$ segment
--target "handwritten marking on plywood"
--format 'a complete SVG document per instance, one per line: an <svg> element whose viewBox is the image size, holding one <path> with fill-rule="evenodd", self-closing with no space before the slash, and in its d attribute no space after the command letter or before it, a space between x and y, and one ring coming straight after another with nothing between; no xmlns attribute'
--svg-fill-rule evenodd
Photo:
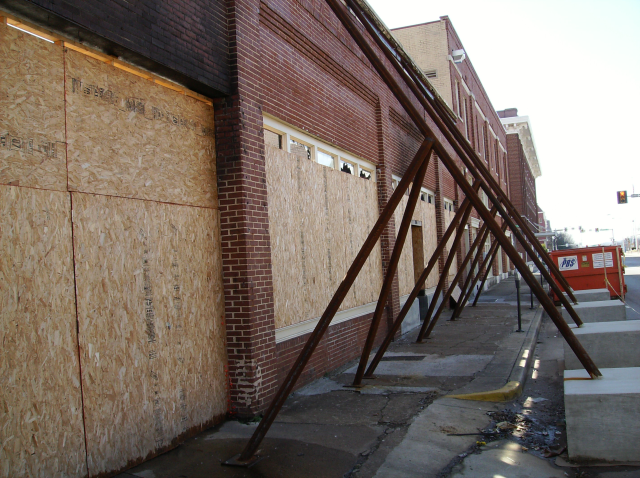
<svg viewBox="0 0 640 478"><path fill-rule="evenodd" d="M266 147L266 161L275 315L276 329L321 316L378 217L377 192L375 183L340 172L272 147ZM379 242L361 271L359 278L349 291L340 308L344 310L376 300L381 286L381 256Z"/></svg>
<svg viewBox="0 0 640 478"><path fill-rule="evenodd" d="M74 241L78 290L78 307L89 469L92 475L109 472L173 446L174 439L186 431L210 425L225 414L227 393L224 372L226 361L221 256L219 245L219 214L217 210L162 204L153 202L73 193L74 217Z"/></svg>
<svg viewBox="0 0 640 478"><path fill-rule="evenodd" d="M0 24L0 56L3 60L0 72L0 183L46 189L66 190L67 184L65 138L63 53L61 47L46 42L8 26Z"/></svg>
<svg viewBox="0 0 640 478"><path fill-rule="evenodd" d="M71 190L93 193L215 208L217 204L213 108L209 105L156 84L74 51L67 50L65 54L68 144L69 164L69 186Z"/></svg>
<svg viewBox="0 0 640 478"><path fill-rule="evenodd" d="M0 185L0 339L2 346L0 365L0 477L37 476L84 476L86 469L81 403L80 376L78 360L71 237L70 206L68 193Z"/></svg>

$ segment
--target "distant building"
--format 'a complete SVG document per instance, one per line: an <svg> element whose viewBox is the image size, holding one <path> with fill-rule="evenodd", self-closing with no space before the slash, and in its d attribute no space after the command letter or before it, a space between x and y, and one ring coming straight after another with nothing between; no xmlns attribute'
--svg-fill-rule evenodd
<svg viewBox="0 0 640 478"><path fill-rule="evenodd" d="M529 117L525 116L519 116L516 107L497 112L507 134L507 151L509 178L510 196L512 202L522 217L535 233L540 231L535 179L541 176L541 170L537 155ZM531 258L527 256L522 247L518 244L518 251L525 260L530 262Z"/></svg>
<svg viewBox="0 0 640 478"><path fill-rule="evenodd" d="M550 221L546 219L544 211L538 207L538 211L537 215L538 219L538 236L540 243L546 247L548 251L554 250L553 232L550 225Z"/></svg>
<svg viewBox="0 0 640 478"><path fill-rule="evenodd" d="M438 20L391 30L394 36L422 70L442 98L451 109L451 113L457 120L458 127L485 163L503 190L509 195L507 152L507 136L499 118L448 16L443 16ZM503 252L498 254L493 265L493 278L489 280L488 284L498 281L511 269L507 256ZM469 222L469 240L473 240L481 223L475 210ZM488 240L484 250L489 250L490 244ZM486 197L481 193L487 205Z"/></svg>

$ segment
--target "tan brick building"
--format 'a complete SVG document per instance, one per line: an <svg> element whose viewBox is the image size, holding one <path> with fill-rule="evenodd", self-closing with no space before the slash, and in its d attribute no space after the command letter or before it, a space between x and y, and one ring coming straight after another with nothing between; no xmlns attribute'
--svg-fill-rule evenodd
<svg viewBox="0 0 640 478"><path fill-rule="evenodd" d="M500 120L461 41L448 16L442 16L439 20L391 30L394 36L422 70L451 110L451 114L456 118L458 127L476 151L484 160L504 191L509 194L507 151L507 136ZM493 275L487 282L488 286L502 279L511 268L505 255L502 251L497 257L493 265ZM481 222L475 210L468 224L470 242L474 239ZM488 240L484 251L490 249Z"/></svg>

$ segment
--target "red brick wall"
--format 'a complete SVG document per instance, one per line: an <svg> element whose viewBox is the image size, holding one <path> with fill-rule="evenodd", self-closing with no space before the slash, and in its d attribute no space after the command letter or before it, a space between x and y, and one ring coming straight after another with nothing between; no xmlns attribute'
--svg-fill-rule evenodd
<svg viewBox="0 0 640 478"><path fill-rule="evenodd" d="M373 314L369 314L331 326L328 329L313 355L296 384L296 388L300 388L318 378L328 371L333 370L359 357L368 333L371 319ZM307 340L310 334L305 335L279 343L276 347L278 381L284 380ZM374 346L378 346L382 341L386 333L386 327L379 327ZM383 317L381 323L385 323L387 317Z"/></svg>
<svg viewBox="0 0 640 478"><path fill-rule="evenodd" d="M231 96L214 102L217 148L217 162L224 285L231 414L252 415L265 408L276 386L276 362L271 261L261 104L257 84L261 73L255 49L259 44L258 1L228 2L231 49Z"/></svg>
<svg viewBox="0 0 640 478"><path fill-rule="evenodd" d="M507 134L507 155L509 166L509 181L511 188L511 201L516 209L535 232L536 226L538 219L537 202L534 176L528 163L518 133ZM518 242L517 247L518 252L522 252L525 260L529 260L528 255L525 254L522 247Z"/></svg>
<svg viewBox="0 0 640 478"><path fill-rule="evenodd" d="M267 207L268 201L264 175L264 150L261 115L266 113L365 159L377 165L379 202L382 209L391 193L391 174L402 176L422 141L422 136L323 0L252 0L247 2L229 2L232 96L216 103L220 193L229 351L229 370L233 411L247 416L263 409L303 345L303 337L275 345ZM308 365L302 384L356 357L366 337L368 318L364 317L331 327ZM444 231L443 196L459 201L451 175L434 158L423 185L436 192L439 238ZM380 240L384 273L395 241L394 226L390 223ZM396 279L386 310L390 320L399 311L399 295ZM387 321L379 330L379 335L387 332Z"/></svg>

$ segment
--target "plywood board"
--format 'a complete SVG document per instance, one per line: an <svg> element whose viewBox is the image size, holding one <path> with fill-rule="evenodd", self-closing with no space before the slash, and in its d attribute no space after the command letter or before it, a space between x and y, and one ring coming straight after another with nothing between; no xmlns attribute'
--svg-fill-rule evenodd
<svg viewBox="0 0 640 478"><path fill-rule="evenodd" d="M274 296L275 323L277 328L296 323L300 315L306 316L306 306L304 302L304 289L299 285L303 283L302 242L300 232L300 208L298 188L299 172L297 159L289 156L286 152L267 146L265 150L266 174L269 203L268 214L269 214Z"/></svg>
<svg viewBox="0 0 640 478"><path fill-rule="evenodd" d="M66 154L65 145L64 88L63 55L62 48L0 23L0 56L3 60L0 77L0 183L64 191L67 187Z"/></svg>
<svg viewBox="0 0 640 478"><path fill-rule="evenodd" d="M70 213L71 209L68 193L7 186L0 186L0 340L2 344L0 369L0 477L34 476L84 476L86 471L76 327Z"/></svg>
<svg viewBox="0 0 640 478"><path fill-rule="evenodd" d="M100 61L70 50L65 52L68 153L69 157L69 189L76 191L217 208L213 110L212 106L156 84Z"/></svg>
<svg viewBox="0 0 640 478"><path fill-rule="evenodd" d="M328 215L326 224L328 241L326 248L330 256L329 279L330 288L329 297L333 295L344 278L351 263L349 259L351 244L347 222L349 215L346 199L348 195L344 188L348 179L345 174L335 169L325 168L323 175L326 180L327 202ZM354 291L350 290L350 294L347 295L348 301L344 301L338 310L345 310L352 307L351 297Z"/></svg>
<svg viewBox="0 0 640 478"><path fill-rule="evenodd" d="M226 410L225 366L226 362L221 256L219 245L219 219L217 210L164 204L153 202L73 193L74 223L74 243L78 296L78 308L89 471L91 476L116 470L172 446L172 441L187 431L208 425L222 417Z"/></svg>
<svg viewBox="0 0 640 478"><path fill-rule="evenodd" d="M378 217L376 184L323 166L319 164L275 148L266 147L266 163L274 293L274 304L276 329L321 316ZM378 243L363 268L359 277L348 293L340 308L344 310L377 300L382 281L380 247Z"/></svg>
<svg viewBox="0 0 640 478"><path fill-rule="evenodd" d="M454 211L445 210L444 213L445 224L444 228L445 232L455 215ZM454 254L453 262L451 264L448 277L450 281L454 278L457 271L457 259ZM454 232L451 236L447 243L447 252L450 252L452 247L455 240L456 233Z"/></svg>
<svg viewBox="0 0 640 478"><path fill-rule="evenodd" d="M437 233L436 212L434 204L429 204L421 201L420 206L423 229L423 241L424 247L425 263L428 263L436 249L438 244L437 237ZM436 287L439 277L439 272L437 264L429 275L425 284L425 288L429 288Z"/></svg>

